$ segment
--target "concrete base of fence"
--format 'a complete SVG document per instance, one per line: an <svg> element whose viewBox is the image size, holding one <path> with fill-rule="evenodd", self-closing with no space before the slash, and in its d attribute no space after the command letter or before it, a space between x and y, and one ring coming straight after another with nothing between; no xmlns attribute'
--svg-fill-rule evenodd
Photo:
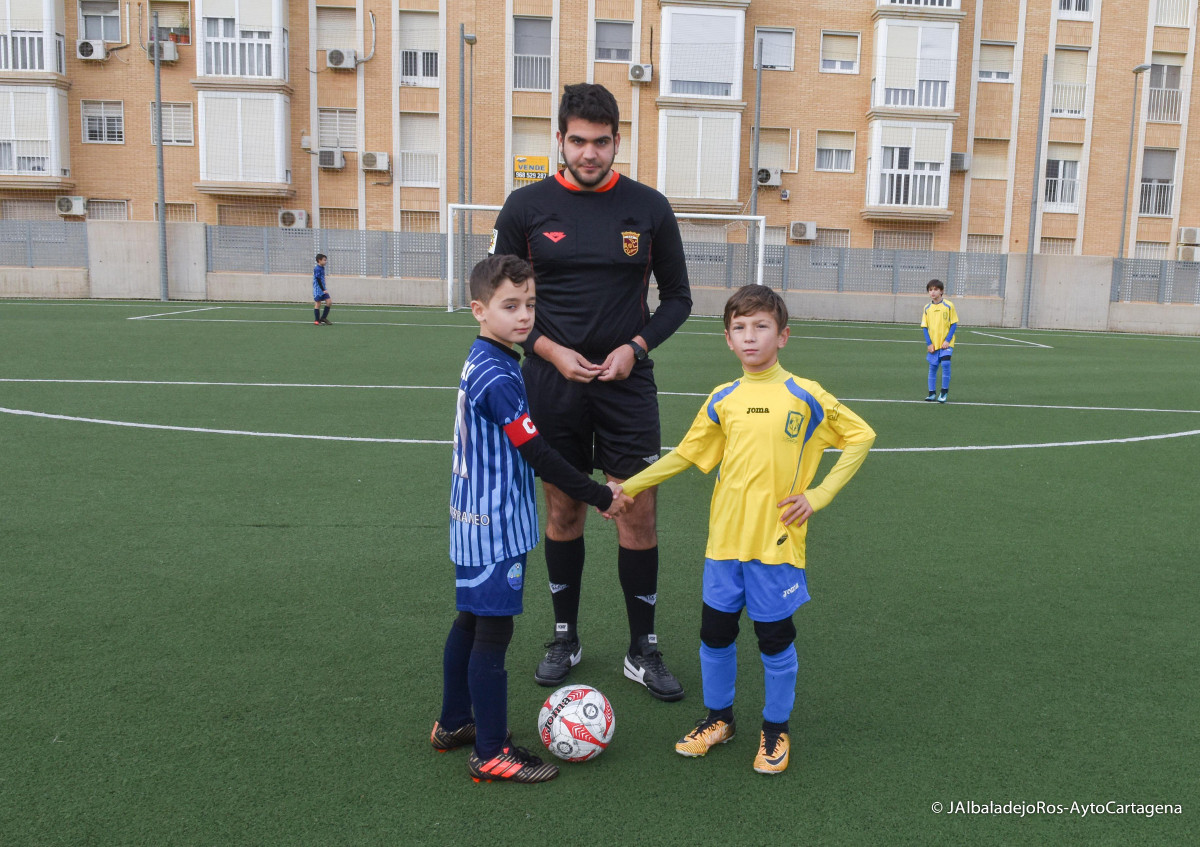
<svg viewBox="0 0 1200 847"><path fill-rule="evenodd" d="M0 269L0 297L21 298L85 299L91 296L88 271L82 268L19 268L5 267Z"/></svg>
<svg viewBox="0 0 1200 847"><path fill-rule="evenodd" d="M409 280L329 275L327 286L334 304L442 306L446 305L446 287L444 282L425 279ZM312 275L279 275L214 273L207 276L208 299L216 301L293 302L311 302Z"/></svg>

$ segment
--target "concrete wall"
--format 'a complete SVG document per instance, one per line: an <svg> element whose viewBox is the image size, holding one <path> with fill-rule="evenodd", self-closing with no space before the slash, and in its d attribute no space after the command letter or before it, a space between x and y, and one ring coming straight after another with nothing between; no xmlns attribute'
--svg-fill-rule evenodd
<svg viewBox="0 0 1200 847"><path fill-rule="evenodd" d="M1028 326L1034 328L1200 335L1200 306L1110 302L1113 259L1102 257L1034 256ZM65 298L160 299L157 223L94 221L88 223L89 268L0 268L0 298ZM169 223L168 230L169 299L184 301L309 302L312 278L307 274L206 273L206 227L200 223ZM790 290L783 293L794 318L916 324L927 298L922 294L838 293ZM332 275L328 285L335 304L445 306L445 281L424 279L404 280ZM1004 298L952 296L964 326L1011 328L1022 326L1026 283L1026 255L1010 253ZM730 289L696 287L693 292L695 314L721 315ZM651 289L651 307L657 302Z"/></svg>

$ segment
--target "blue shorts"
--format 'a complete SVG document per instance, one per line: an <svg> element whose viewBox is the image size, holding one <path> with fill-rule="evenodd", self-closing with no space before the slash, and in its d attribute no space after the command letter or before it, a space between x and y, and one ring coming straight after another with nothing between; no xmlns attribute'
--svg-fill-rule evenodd
<svg viewBox="0 0 1200 847"><path fill-rule="evenodd" d="M927 352L926 356L928 364L933 365L939 365L941 362L950 360L953 352L953 348L938 349L931 353Z"/></svg>
<svg viewBox="0 0 1200 847"><path fill-rule="evenodd" d="M481 566L469 566L455 565L456 581L456 609L484 616L498 616L517 615L522 613L523 581L526 564L526 553L509 559Z"/></svg>
<svg viewBox="0 0 1200 847"><path fill-rule="evenodd" d="M314 302L326 301L332 299L327 291L319 294L314 293Z"/></svg>
<svg viewBox="0 0 1200 847"><path fill-rule="evenodd" d="M810 598L807 588L805 570L788 565L764 565L757 561L720 560L706 559L703 577L703 602L722 612L739 613L744 607L752 620L759 622L772 622L789 617Z"/></svg>

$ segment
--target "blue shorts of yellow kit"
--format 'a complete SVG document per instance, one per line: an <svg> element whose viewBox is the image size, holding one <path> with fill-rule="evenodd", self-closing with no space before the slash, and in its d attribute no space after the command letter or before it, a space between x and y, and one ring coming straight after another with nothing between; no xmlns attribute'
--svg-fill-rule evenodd
<svg viewBox="0 0 1200 847"><path fill-rule="evenodd" d="M703 602L721 612L738 613L745 608L750 619L760 622L772 622L789 617L810 598L807 587L805 570L788 565L763 565L760 561L716 560L706 558L703 577Z"/></svg>
<svg viewBox="0 0 1200 847"><path fill-rule="evenodd" d="M512 558L480 566L469 566L455 565L456 581L456 609L483 616L500 616L519 615L523 610L523 585L526 566L526 553Z"/></svg>

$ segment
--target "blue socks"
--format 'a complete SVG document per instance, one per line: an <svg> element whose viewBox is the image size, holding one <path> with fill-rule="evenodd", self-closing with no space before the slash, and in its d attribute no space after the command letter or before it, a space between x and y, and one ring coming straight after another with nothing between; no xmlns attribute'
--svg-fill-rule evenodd
<svg viewBox="0 0 1200 847"><path fill-rule="evenodd" d="M487 759L499 753L507 735L507 674L504 668L505 646L477 643L470 654L467 678L471 701L474 705L476 728L475 750L481 758Z"/></svg>
<svg viewBox="0 0 1200 847"><path fill-rule="evenodd" d="M798 657L793 643L777 654L771 655L761 654L764 669L765 701L763 712L764 721L780 724L786 724L794 705L796 684L798 673Z"/></svg>
<svg viewBox="0 0 1200 847"><path fill-rule="evenodd" d="M736 684L737 664L736 643L722 648L714 648L701 641L700 654L704 705L713 712L731 708L734 701Z"/></svg>
<svg viewBox="0 0 1200 847"><path fill-rule="evenodd" d="M454 624L447 638L443 658L443 705L439 723L442 727L452 731L472 721L473 717L471 695L467 683L469 663L475 633Z"/></svg>
<svg viewBox="0 0 1200 847"><path fill-rule="evenodd" d="M942 390L947 390L950 384L951 374L951 358L944 358L937 364L930 364L928 371L928 391L933 392L936 390L938 369L940 365L942 371L941 378L941 386Z"/></svg>

